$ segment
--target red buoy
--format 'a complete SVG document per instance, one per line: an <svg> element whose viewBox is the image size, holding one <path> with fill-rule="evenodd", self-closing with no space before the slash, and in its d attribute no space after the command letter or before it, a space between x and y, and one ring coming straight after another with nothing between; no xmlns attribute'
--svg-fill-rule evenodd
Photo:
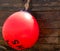
<svg viewBox="0 0 60 51"><path fill-rule="evenodd" d="M18 11L20 12L16 12L9 16L5 22L4 23L2 29L2 34L4 39L10 47L11 47L17 50L22 50L23 49L30 48L35 44L38 39L39 33L39 29L38 24L35 18L34 19L34 15L33 17L30 13L23 11Z"/></svg>

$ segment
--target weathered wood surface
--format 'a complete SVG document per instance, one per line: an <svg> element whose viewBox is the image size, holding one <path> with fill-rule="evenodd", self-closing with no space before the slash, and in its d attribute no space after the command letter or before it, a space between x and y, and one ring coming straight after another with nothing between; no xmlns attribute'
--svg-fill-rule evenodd
<svg viewBox="0 0 60 51"><path fill-rule="evenodd" d="M56 10L54 11L59 10L60 12L60 0L32 0L31 3L32 3L31 6L31 10L34 11L51 11ZM3 1L5 0L1 0L0 3L0 10L8 10L12 11L19 10L22 8L23 8L24 4L26 1L27 0L17 0L19 1L15 0L10 0L12 1L7 0ZM23 5L23 6L22 7L22 5Z"/></svg>
<svg viewBox="0 0 60 51"><path fill-rule="evenodd" d="M34 47L30 48L31 49L23 50L24 51L60 51L60 0L32 0L31 3L32 1L31 7L31 11L32 15L34 15L38 22L40 30L40 34L38 42L36 43ZM7 17L16 11L19 11L22 7L23 9L23 6L26 1L24 0L17 0L19 1L15 0L0 0L0 31L1 35L0 33L0 39L1 41L2 37L1 33L2 34L1 32L4 21L5 21Z"/></svg>

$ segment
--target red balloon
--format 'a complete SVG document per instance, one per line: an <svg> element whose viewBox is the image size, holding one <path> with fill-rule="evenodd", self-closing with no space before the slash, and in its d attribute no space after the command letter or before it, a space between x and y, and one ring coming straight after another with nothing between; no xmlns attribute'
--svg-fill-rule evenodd
<svg viewBox="0 0 60 51"><path fill-rule="evenodd" d="M16 12L9 16L5 22L4 23L2 29L2 34L4 39L10 47L11 47L17 50L22 50L23 49L30 48L37 42L39 34L39 29L38 24L36 20L30 13L23 11L18 11L20 12Z"/></svg>

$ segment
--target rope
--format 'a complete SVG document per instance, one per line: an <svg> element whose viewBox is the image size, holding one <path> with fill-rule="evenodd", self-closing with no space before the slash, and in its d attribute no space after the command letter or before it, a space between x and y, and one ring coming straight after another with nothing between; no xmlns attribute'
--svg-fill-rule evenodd
<svg viewBox="0 0 60 51"><path fill-rule="evenodd" d="M28 10L30 2L30 0L27 0L27 1L24 6L26 11L27 10Z"/></svg>
<svg viewBox="0 0 60 51"><path fill-rule="evenodd" d="M4 51L2 50L7 51L7 48L3 46L0 46L0 51Z"/></svg>

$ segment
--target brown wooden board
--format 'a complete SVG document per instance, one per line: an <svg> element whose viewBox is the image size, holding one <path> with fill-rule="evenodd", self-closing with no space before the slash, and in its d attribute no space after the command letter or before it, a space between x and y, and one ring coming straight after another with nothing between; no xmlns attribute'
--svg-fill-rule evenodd
<svg viewBox="0 0 60 51"><path fill-rule="evenodd" d="M56 10L54 11L59 10L60 12L60 1L58 0L32 0L30 5L31 5L30 9L31 7L31 11L51 11ZM12 1L6 0L7 1L1 0L0 3L0 10L11 10L9 11L13 10L11 11L15 10L13 11L18 10L19 10L24 7L24 2L25 4L26 0L17 0L19 1L15 0L10 0Z"/></svg>

